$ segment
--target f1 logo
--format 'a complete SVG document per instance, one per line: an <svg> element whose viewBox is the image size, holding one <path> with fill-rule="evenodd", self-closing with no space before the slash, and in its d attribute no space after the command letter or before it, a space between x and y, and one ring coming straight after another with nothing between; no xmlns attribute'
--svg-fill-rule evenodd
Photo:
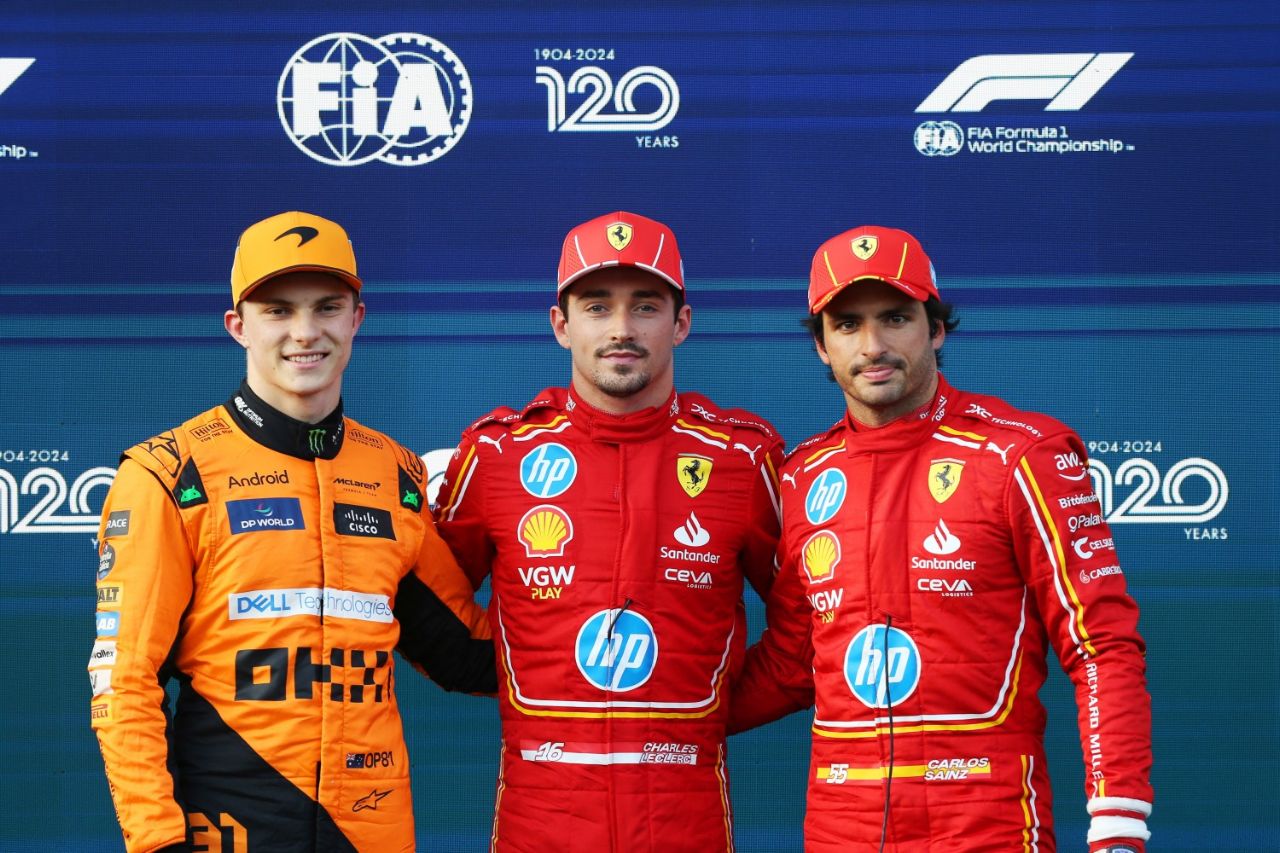
<svg viewBox="0 0 1280 853"><path fill-rule="evenodd" d="M4 93L34 62L35 58L0 58L0 94Z"/></svg>
<svg viewBox="0 0 1280 853"><path fill-rule="evenodd" d="M916 108L916 112L979 112L995 100L1049 100L1045 111L1073 111L1081 109L1132 57L1133 53L1068 53L1064 54L1022 54L977 56L964 61Z"/></svg>

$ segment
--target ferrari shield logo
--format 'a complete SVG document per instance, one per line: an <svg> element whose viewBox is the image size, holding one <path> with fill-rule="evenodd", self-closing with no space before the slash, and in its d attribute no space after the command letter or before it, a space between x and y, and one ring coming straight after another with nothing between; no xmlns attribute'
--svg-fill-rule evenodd
<svg viewBox="0 0 1280 853"><path fill-rule="evenodd" d="M955 459L939 459L932 462L928 474L928 485L931 496L939 503L943 503L954 494L958 487L965 463Z"/></svg>
<svg viewBox="0 0 1280 853"><path fill-rule="evenodd" d="M878 247L878 238L874 236L862 236L855 238L852 242L852 251L855 256L862 261L866 261L874 255Z"/></svg>
<svg viewBox="0 0 1280 853"><path fill-rule="evenodd" d="M632 238L633 231L632 226L621 222L615 222L607 227L607 238L609 242L616 250L620 251L626 248Z"/></svg>
<svg viewBox="0 0 1280 853"><path fill-rule="evenodd" d="M680 455L677 460L677 474L678 480L685 493L692 497L696 497L705 490L712 471L713 463L710 458L696 455Z"/></svg>

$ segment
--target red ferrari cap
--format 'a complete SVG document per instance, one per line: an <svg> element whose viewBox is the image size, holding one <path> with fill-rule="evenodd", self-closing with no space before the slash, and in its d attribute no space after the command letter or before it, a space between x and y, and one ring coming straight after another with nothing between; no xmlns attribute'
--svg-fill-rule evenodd
<svg viewBox="0 0 1280 853"><path fill-rule="evenodd" d="M905 231L877 226L860 226L830 239L821 245L813 258L808 295L810 314L816 314L847 285L860 280L871 279L886 282L916 300L925 301L930 297L940 298L932 263L915 237Z"/></svg>
<svg viewBox="0 0 1280 853"><path fill-rule="evenodd" d="M627 212L620 211L592 219L573 228L565 237L558 272L557 294L584 275L609 266L632 266L654 274L679 291L684 291L683 265L674 233L669 227L653 219Z"/></svg>

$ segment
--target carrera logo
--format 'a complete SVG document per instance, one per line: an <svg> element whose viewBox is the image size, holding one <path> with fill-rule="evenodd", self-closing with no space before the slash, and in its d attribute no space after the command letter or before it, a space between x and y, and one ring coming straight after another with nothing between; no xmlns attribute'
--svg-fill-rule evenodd
<svg viewBox="0 0 1280 853"><path fill-rule="evenodd" d="M1132 57L1134 53L1063 53L1059 54L1017 54L976 56L962 63L920 103L914 112L980 112L992 102L1000 100L1048 100L1045 111L1079 111Z"/></svg>

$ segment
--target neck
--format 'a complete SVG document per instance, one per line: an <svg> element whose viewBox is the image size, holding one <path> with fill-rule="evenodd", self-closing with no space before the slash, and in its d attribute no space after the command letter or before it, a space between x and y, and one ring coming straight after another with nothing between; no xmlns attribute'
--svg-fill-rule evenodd
<svg viewBox="0 0 1280 853"><path fill-rule="evenodd" d="M281 413L304 423L315 424L324 419L337 408L341 397L340 383L336 383L331 387L310 395L300 395L284 393L250 373L246 379L249 388L263 401Z"/></svg>

